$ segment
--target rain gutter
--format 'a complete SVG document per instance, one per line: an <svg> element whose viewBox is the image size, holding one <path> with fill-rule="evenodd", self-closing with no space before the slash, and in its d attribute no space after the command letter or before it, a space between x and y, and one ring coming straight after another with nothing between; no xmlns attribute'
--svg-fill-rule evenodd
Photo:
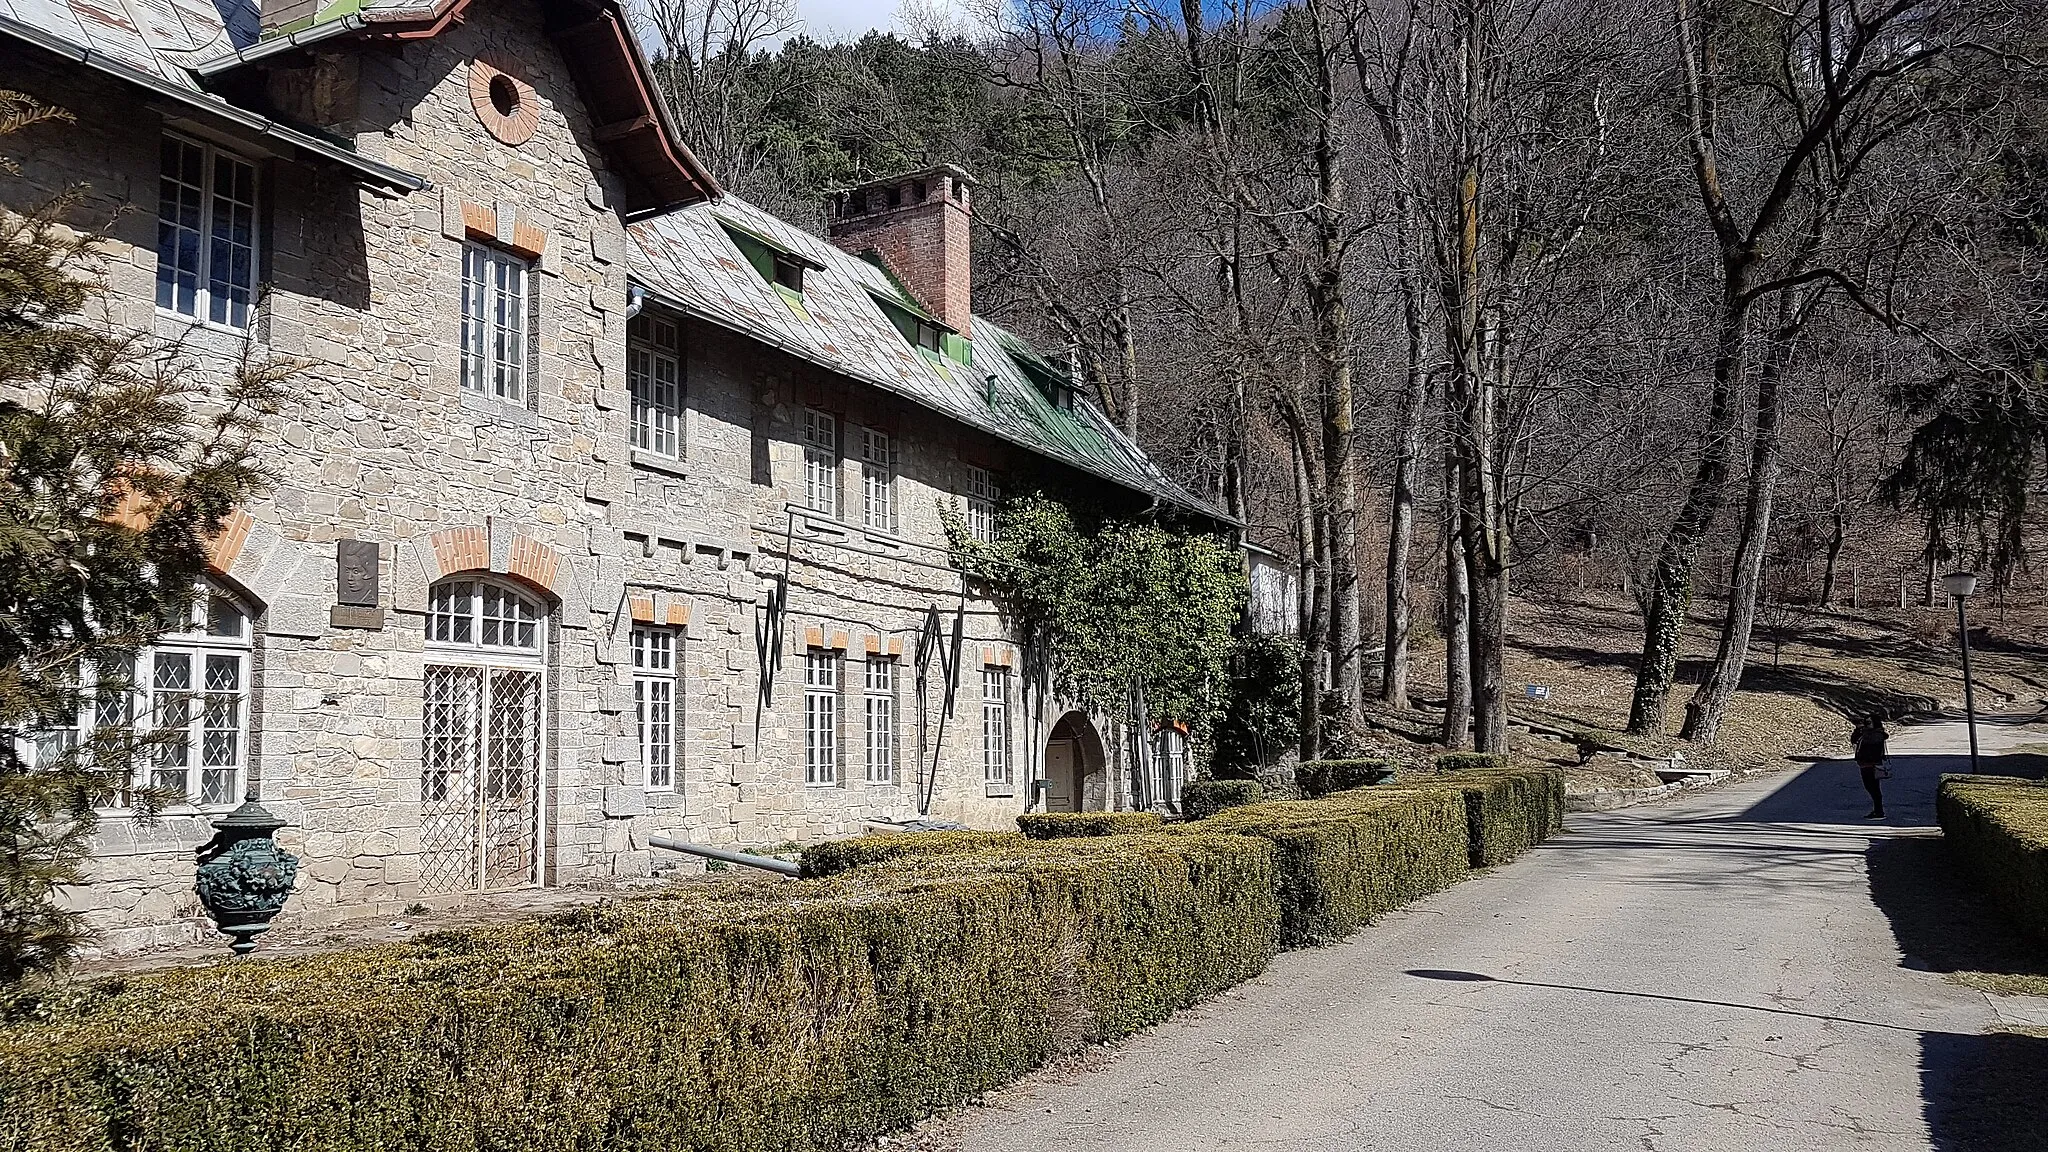
<svg viewBox="0 0 2048 1152"><path fill-rule="evenodd" d="M342 145L274 121L151 74L97 50L83 48L7 16L0 16L0 34L29 44L109 76L137 86L157 96L248 133L338 163L357 172L367 183L404 193L426 190L432 186L426 178L363 156Z"/></svg>

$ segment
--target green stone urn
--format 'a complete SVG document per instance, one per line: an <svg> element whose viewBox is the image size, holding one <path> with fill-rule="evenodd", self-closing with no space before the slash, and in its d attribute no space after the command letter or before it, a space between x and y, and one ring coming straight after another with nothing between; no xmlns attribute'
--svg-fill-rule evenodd
<svg viewBox="0 0 2048 1152"><path fill-rule="evenodd" d="M241 806L213 824L217 834L197 851L198 863L195 891L219 930L232 938L231 950L236 956L246 955L284 905L293 888L300 861L277 844L273 836L287 824L260 805L252 791Z"/></svg>

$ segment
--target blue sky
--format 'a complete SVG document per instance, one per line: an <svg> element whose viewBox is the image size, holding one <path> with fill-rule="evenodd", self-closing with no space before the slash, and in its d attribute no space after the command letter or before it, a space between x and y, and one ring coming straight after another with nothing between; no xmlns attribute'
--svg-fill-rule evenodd
<svg viewBox="0 0 2048 1152"><path fill-rule="evenodd" d="M818 39L834 39L836 33L857 37L869 29L889 29L895 26L894 18L899 0L798 0L796 7L809 32Z"/></svg>
<svg viewBox="0 0 2048 1152"><path fill-rule="evenodd" d="M874 29L903 31L897 17L902 0L795 0L797 12L810 35L821 40L857 38L868 30ZM957 11L964 6L961 0L944 0L927 6L951 8Z"/></svg>

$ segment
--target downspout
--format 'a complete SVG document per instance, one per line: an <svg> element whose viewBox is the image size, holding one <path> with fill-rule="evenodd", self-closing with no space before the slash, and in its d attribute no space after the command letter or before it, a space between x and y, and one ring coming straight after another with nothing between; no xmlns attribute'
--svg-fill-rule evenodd
<svg viewBox="0 0 2048 1152"><path fill-rule="evenodd" d="M662 835L651 835L646 842L650 847L693 855L712 860L770 871L789 877L800 876L800 865L784 860L695 844Z"/></svg>

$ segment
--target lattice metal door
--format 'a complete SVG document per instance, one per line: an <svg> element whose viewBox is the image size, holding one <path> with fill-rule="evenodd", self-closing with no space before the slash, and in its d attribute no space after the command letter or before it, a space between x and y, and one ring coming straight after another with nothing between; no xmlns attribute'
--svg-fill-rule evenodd
<svg viewBox="0 0 2048 1152"><path fill-rule="evenodd" d="M425 670L422 765L421 891L428 894L517 888L535 881L537 814L541 749L541 675L537 670L475 666L429 665Z"/></svg>

